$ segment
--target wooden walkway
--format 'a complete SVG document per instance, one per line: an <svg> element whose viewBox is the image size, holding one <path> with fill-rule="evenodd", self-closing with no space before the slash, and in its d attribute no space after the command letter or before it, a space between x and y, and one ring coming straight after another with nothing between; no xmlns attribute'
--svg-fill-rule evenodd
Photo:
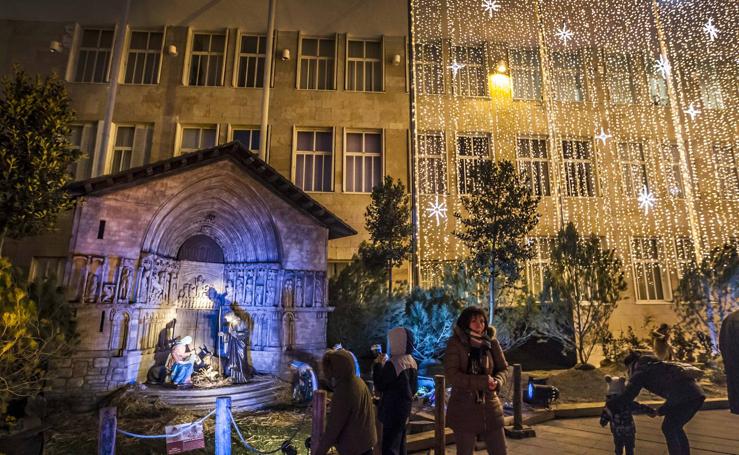
<svg viewBox="0 0 739 455"><path fill-rule="evenodd" d="M585 455L614 454L614 448L608 427L600 427L598 418L581 418L579 419L559 419L546 422L535 426L537 437L523 440L507 439L509 455L563 455L570 454ZM731 415L728 410L700 411L686 427L686 431L690 440L692 455L739 454L739 415ZM667 449L660 429L662 418L658 417L653 419L645 416L636 416L637 434L636 455L667 455ZM456 454L455 446L448 446L447 454ZM480 455L486 451L479 451Z"/></svg>

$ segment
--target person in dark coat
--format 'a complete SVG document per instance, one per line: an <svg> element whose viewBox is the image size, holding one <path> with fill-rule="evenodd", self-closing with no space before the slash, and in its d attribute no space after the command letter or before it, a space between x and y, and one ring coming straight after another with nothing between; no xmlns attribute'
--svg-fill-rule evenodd
<svg viewBox="0 0 739 455"><path fill-rule="evenodd" d="M612 412L622 409L635 399L643 388L665 399L665 403L657 409L657 414L663 416L662 431L665 437L668 449L669 455L690 455L690 446L688 438L683 428L694 416L701 407L705 399L705 394L695 380L682 368L677 364L661 361L655 355L636 352L632 352L623 360L629 372L629 380L623 393L607 401L606 405Z"/></svg>
<svg viewBox="0 0 739 455"><path fill-rule="evenodd" d="M328 350L322 360L322 364L324 375L332 385L333 391L330 407L330 411L327 417L326 430L320 439L314 455L325 455L333 445L340 455L371 455L376 439L374 406L370 392L363 380L355 375L355 360L353 354L346 350Z"/></svg>
<svg viewBox="0 0 739 455"><path fill-rule="evenodd" d="M739 414L739 309L728 315L722 323L719 339L719 347L723 358L726 377L730 410L734 414Z"/></svg>
<svg viewBox="0 0 739 455"><path fill-rule="evenodd" d="M417 365L411 354L413 347L413 335L408 329L401 327L393 328L388 334L389 361L382 361L386 357L380 356L381 361L373 365L373 380L375 391L381 394L378 412L380 421L383 425L382 434L382 455L406 455L406 449L405 443L406 429L411 412L412 402L418 388L418 372Z"/></svg>
<svg viewBox="0 0 739 455"><path fill-rule="evenodd" d="M468 307L462 312L453 329L453 334L448 341L443 361L446 378L452 389L446 416L447 424L454 432L458 455L472 455L477 435L486 442L488 455L506 455L507 451L505 440L503 408L497 394L506 381L506 371L508 366L493 327L488 327L488 321L484 312L478 307Z"/></svg>

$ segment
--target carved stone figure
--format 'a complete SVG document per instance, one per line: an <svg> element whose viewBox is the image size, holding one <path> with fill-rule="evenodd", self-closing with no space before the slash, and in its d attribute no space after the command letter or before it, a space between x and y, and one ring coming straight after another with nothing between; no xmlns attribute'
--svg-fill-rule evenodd
<svg viewBox="0 0 739 455"><path fill-rule="evenodd" d="M319 307L323 306L323 280L321 279L317 276L317 280L315 282L315 307Z"/></svg>
<svg viewBox="0 0 739 455"><path fill-rule="evenodd" d="M303 305L303 281L301 277L297 277L299 278L296 278L295 293L295 306L300 307L304 306Z"/></svg>
<svg viewBox="0 0 739 455"><path fill-rule="evenodd" d="M88 275L85 295L85 302L94 302L96 298L99 282L99 278L96 272Z"/></svg>
<svg viewBox="0 0 739 455"><path fill-rule="evenodd" d="M282 296L282 304L284 308L292 308L294 305L293 282L292 279L287 279L284 284Z"/></svg>
<svg viewBox="0 0 739 455"><path fill-rule="evenodd" d="M273 270L269 270L266 285L266 293L264 306L278 306L278 303L275 298L275 276L276 272Z"/></svg>
<svg viewBox="0 0 739 455"><path fill-rule="evenodd" d="M119 281L118 300L124 300L128 299L129 287L131 271L129 268L125 267L121 269L121 276Z"/></svg>
<svg viewBox="0 0 739 455"><path fill-rule="evenodd" d="M253 280L250 276L247 280L246 284L245 297L245 303L246 305L250 305L254 304L254 291Z"/></svg>
<svg viewBox="0 0 739 455"><path fill-rule="evenodd" d="M108 284L103 284L102 288L101 297L101 303L112 303L115 290L113 283L106 283Z"/></svg>
<svg viewBox="0 0 739 455"><path fill-rule="evenodd" d="M236 281L235 293L234 300L237 302L241 303L241 299L245 298L244 297L244 281L243 277L239 276Z"/></svg>

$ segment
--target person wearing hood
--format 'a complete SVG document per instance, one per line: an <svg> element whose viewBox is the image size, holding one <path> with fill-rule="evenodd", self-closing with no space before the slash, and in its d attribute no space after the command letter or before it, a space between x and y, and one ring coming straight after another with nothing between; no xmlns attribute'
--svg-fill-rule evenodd
<svg viewBox="0 0 739 455"><path fill-rule="evenodd" d="M325 455L331 447L335 446L340 455L371 455L376 439L374 406L370 392L363 380L355 375L355 367L354 358L350 352L343 350L328 350L322 360L323 372L333 388L330 411L327 417L326 430L321 437L314 455Z"/></svg>
<svg viewBox="0 0 739 455"><path fill-rule="evenodd" d="M389 361L384 361L385 356L378 357L379 361L373 365L373 381L376 391L381 394L378 411L380 421L383 425L382 434L382 455L406 455L405 439L406 433L406 427L411 413L412 401L418 389L418 370L417 365L411 354L413 347L413 335L407 328L397 327L388 332Z"/></svg>
<svg viewBox="0 0 739 455"><path fill-rule="evenodd" d="M504 430L504 417L502 405L497 395L506 381L506 372L508 365L499 342L495 337L494 327L488 327L488 320L483 310L478 307L469 307L462 311L453 329L453 334L448 341L443 363L446 378L452 389L446 415L447 425L453 429L458 455L469 455L473 453L475 442L479 435L484 440L490 455L507 455Z"/></svg>
<svg viewBox="0 0 739 455"><path fill-rule="evenodd" d="M629 374L629 380L623 393L606 401L606 406L611 410L617 410L629 405L638 395L642 388L662 397L667 401L657 409L657 415L664 416L662 429L670 455L690 455L690 446L688 438L683 428L694 416L701 407L705 399L705 395L700 386L684 367L674 363L661 361L655 355L636 352L632 352L623 360Z"/></svg>

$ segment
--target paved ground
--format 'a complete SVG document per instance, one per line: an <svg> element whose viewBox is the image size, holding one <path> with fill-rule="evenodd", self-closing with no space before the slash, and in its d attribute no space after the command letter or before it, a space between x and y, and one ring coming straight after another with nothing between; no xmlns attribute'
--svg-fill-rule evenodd
<svg viewBox="0 0 739 455"><path fill-rule="evenodd" d="M597 418L581 418L579 419L558 419L534 426L538 437L521 440L508 440L508 450L510 455L561 455L572 454L585 455L614 454L614 449L610 432L607 427L601 428ZM726 410L702 411L685 427L691 443L691 455L739 454L739 415L732 415ZM660 428L661 417L651 419L645 416L636 416L637 428L636 455L657 455L668 454ZM448 446L447 454L456 454L455 446ZM482 454L486 451L475 452Z"/></svg>

